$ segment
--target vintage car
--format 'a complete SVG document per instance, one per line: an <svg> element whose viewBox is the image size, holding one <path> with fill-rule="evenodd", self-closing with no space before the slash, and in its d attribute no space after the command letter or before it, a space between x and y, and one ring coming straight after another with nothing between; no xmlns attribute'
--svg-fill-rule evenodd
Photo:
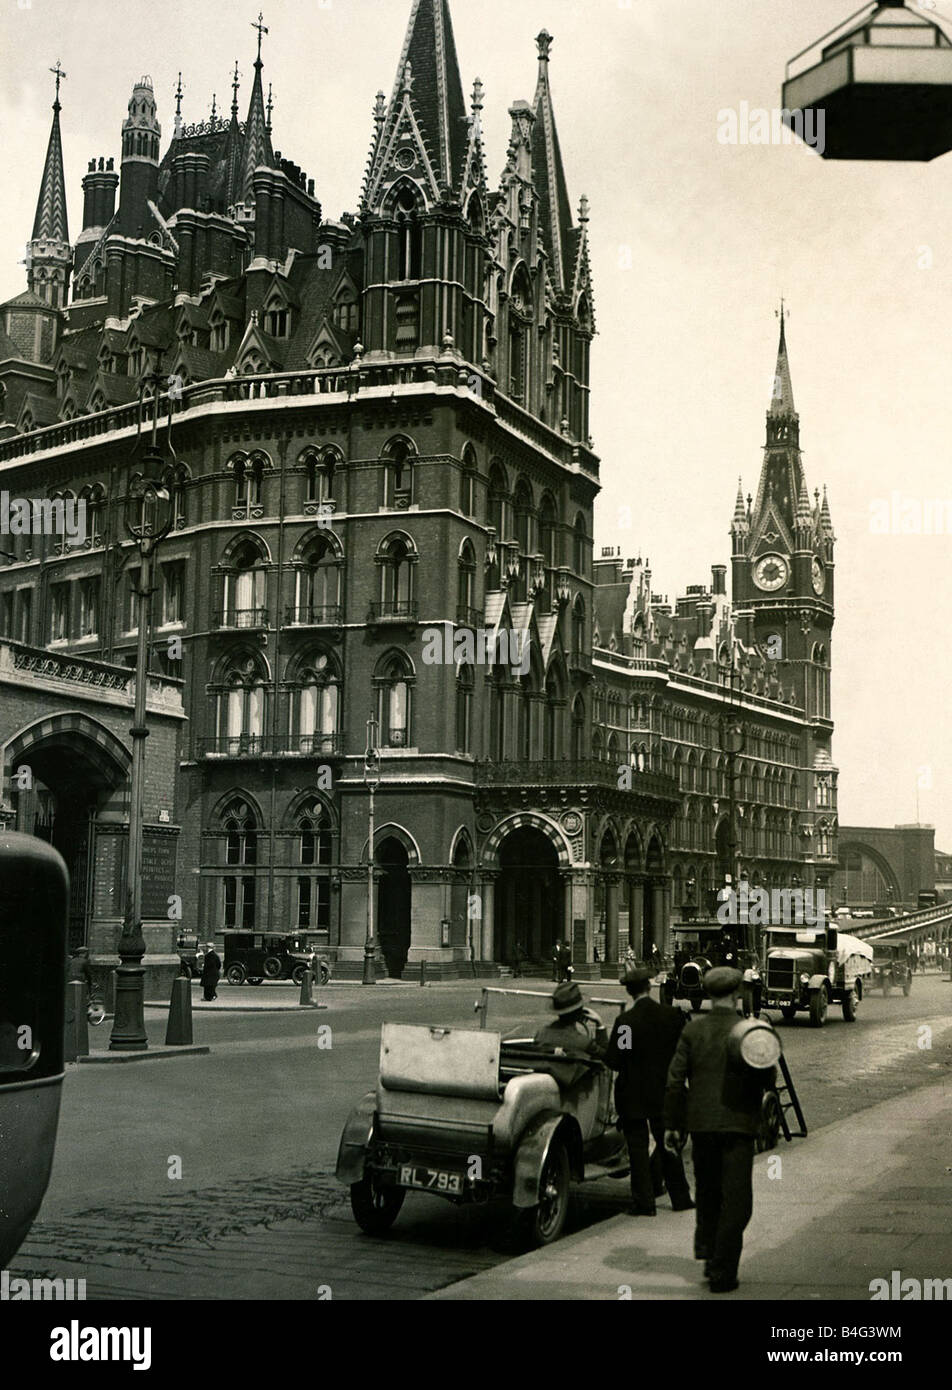
<svg viewBox="0 0 952 1390"><path fill-rule="evenodd" d="M792 1021L799 1010L807 1011L811 1027L821 1027L825 1023L830 1003L840 1004L845 1022L855 1022L864 987L872 971L873 949L868 943L838 930L834 925L770 926L765 928L765 961L762 1008L779 1009L785 1021Z"/></svg>
<svg viewBox="0 0 952 1390"><path fill-rule="evenodd" d="M307 968L311 970L316 981L325 985L331 976L328 962L317 954L301 937L276 933L258 933L227 930L224 934L224 972L229 984L240 985L246 981L252 984L260 984L264 978L271 980L291 979L300 986Z"/></svg>
<svg viewBox="0 0 952 1390"><path fill-rule="evenodd" d="M669 1005L678 1000L689 1001L693 1011L698 1012L707 996L703 986L703 976L706 971L717 966L729 966L744 971L743 998L744 1015L756 1015L760 1010L762 985L759 967L753 953L744 951L739 945L736 935L717 922L684 922L672 926L674 944L673 963L660 980L660 998Z"/></svg>
<svg viewBox="0 0 952 1390"><path fill-rule="evenodd" d="M882 988L884 997L888 996L892 987L901 988L905 996L910 996L913 970L913 961L908 943L879 942L874 939L869 943L873 949L873 964L870 985Z"/></svg>
<svg viewBox="0 0 952 1390"><path fill-rule="evenodd" d="M602 1061L534 1046L532 1035L506 1038L492 1030L387 1023L382 1026L378 1084L353 1111L342 1133L336 1170L338 1179L349 1187L353 1214L362 1231L382 1235L395 1221L408 1191L423 1190L457 1203L484 1203L500 1195L512 1202L518 1244L543 1246L557 1239L566 1223L571 1183L605 1176L628 1177L627 1152L613 1106L613 1074Z"/></svg>
<svg viewBox="0 0 952 1390"><path fill-rule="evenodd" d="M180 959L182 973L188 978L200 976L204 958L204 947L196 935L180 934L177 940L176 949Z"/></svg>

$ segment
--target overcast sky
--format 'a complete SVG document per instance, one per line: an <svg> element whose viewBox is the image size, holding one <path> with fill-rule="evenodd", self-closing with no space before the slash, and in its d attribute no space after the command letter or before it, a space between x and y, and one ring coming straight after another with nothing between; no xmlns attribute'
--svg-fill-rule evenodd
<svg viewBox="0 0 952 1390"><path fill-rule="evenodd" d="M592 428L603 465L595 542L650 556L657 590L671 597L730 557L728 533L738 474L755 491L775 359L779 295L790 307L787 337L809 488L827 484L838 539L832 691L842 824L889 825L917 820L933 823L939 847L952 848L952 757L948 729L952 659L947 652L952 533L874 535L869 518L877 500L952 501L952 367L949 325L952 307L952 157L923 165L831 163L802 148L719 144L719 111L778 107L785 61L853 12L846 0L537 0L451 0L465 92L478 75L486 87L484 126L492 181L504 167L511 101L532 98L536 77L535 34L544 26L554 34L551 77L572 202L589 195L598 334L594 349ZM175 75L183 70L186 121L207 117L213 90L227 112L235 56L245 77L239 99L244 117L253 69L256 4L129 0L6 0L0 11L0 138L7 170L0 242L0 298L20 291L50 119L53 62L60 59L68 74L61 96L71 235L81 228L81 177L91 156L117 154L131 84L145 71L153 75L165 148L173 125ZM313 176L327 217L355 208L370 141L374 93L391 87L411 0L262 0L270 33L264 40L265 81L274 83L274 144ZM625 505L633 507L631 529L618 528Z"/></svg>

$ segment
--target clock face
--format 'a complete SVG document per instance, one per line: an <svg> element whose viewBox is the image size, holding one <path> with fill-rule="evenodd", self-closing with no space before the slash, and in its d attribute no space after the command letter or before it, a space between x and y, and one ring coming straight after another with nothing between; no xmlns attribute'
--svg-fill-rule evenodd
<svg viewBox="0 0 952 1390"><path fill-rule="evenodd" d="M786 560L778 554L769 554L760 558L756 563L753 573L754 581L760 589L770 592L780 589L787 581L789 570Z"/></svg>
<svg viewBox="0 0 952 1390"><path fill-rule="evenodd" d="M811 575L813 587L817 595L821 595L825 587L825 571L823 565L815 556L812 562Z"/></svg>

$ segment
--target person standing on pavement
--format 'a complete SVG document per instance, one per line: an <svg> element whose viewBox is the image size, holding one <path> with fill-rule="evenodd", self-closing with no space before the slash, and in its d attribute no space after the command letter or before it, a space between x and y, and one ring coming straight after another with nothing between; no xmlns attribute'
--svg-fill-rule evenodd
<svg viewBox="0 0 952 1390"><path fill-rule="evenodd" d="M204 1001L211 1001L217 998L217 985L221 971L221 960L214 948L214 942L208 942L202 967L201 979Z"/></svg>
<svg viewBox="0 0 952 1390"><path fill-rule="evenodd" d="M774 1083L774 1070L753 1070L732 1056L728 1038L738 1022L737 1003L743 980L741 971L719 966L705 973L703 984L712 1001L712 1012L700 1014L682 1033L668 1072L663 1114L666 1148L679 1154L691 1133L697 1210L694 1248L695 1258L705 1261L704 1272L712 1293L726 1293L738 1288L738 1270L744 1231L753 1212L752 1169L764 1091Z"/></svg>
<svg viewBox="0 0 952 1390"><path fill-rule="evenodd" d="M682 1010L655 1002L650 995L653 971L628 965L619 980L634 1002L614 1021L605 1061L618 1075L615 1086L615 1103L629 1152L632 1201L631 1215L655 1216L656 1198L667 1187L673 1211L682 1211L694 1208L680 1155L665 1149L662 1115L668 1069L687 1019ZM656 1147L649 1162L649 1134L654 1137Z"/></svg>

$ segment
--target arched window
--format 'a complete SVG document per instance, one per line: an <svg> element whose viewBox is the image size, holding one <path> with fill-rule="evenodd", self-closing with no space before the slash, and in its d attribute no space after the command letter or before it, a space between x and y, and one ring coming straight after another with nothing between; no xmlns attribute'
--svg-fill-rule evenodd
<svg viewBox="0 0 952 1390"><path fill-rule="evenodd" d="M320 624L337 622L340 618L340 559L332 543L327 536L317 536L304 547L295 579L295 604L288 617L291 622L301 624Z"/></svg>
<svg viewBox="0 0 952 1390"><path fill-rule="evenodd" d="M572 759L577 762L583 760L585 747L585 707L581 696L576 696L572 706Z"/></svg>
<svg viewBox="0 0 952 1390"><path fill-rule="evenodd" d="M384 449L385 470L384 481L384 506L404 510L413 503L413 459L415 452L411 444L405 439L394 439Z"/></svg>
<svg viewBox="0 0 952 1390"><path fill-rule="evenodd" d="M508 510L507 503L509 494L508 483L505 472L500 464L495 462L490 466L488 498L488 525L495 530L497 540L508 539Z"/></svg>
<svg viewBox="0 0 952 1390"><path fill-rule="evenodd" d="M470 754L472 750L472 711L474 687L474 674L471 666L463 664L457 669L456 682L456 748L461 753Z"/></svg>
<svg viewBox="0 0 952 1390"><path fill-rule="evenodd" d="M345 285L339 289L335 299L334 308L334 320L337 326L346 333L353 333L357 331L358 321L358 307L355 293L350 286Z"/></svg>
<svg viewBox="0 0 952 1390"><path fill-rule="evenodd" d="M229 867L254 867L257 863L257 820L251 806L237 799L227 807L222 818L225 852L225 864ZM226 930L255 930L256 877L252 874L225 874L222 879L222 923Z"/></svg>
<svg viewBox="0 0 952 1390"><path fill-rule="evenodd" d="M97 483L83 489L80 495L80 502L84 504L85 514L85 536L83 544L86 549L101 546L103 542L103 529L105 513L105 492L102 484Z"/></svg>
<svg viewBox="0 0 952 1390"><path fill-rule="evenodd" d="M397 198L395 208L398 236L398 280L416 280L420 278L422 261L422 231L418 217L418 199L410 187L404 185Z"/></svg>
<svg viewBox="0 0 952 1390"><path fill-rule="evenodd" d="M516 402L526 402L529 365L528 358L529 330L532 312L532 287L524 264L519 266L513 279L509 304L509 394Z"/></svg>
<svg viewBox="0 0 952 1390"><path fill-rule="evenodd" d="M403 653L392 653L383 658L378 666L374 681L377 691L377 716L381 747L410 747L412 726L411 694L413 681L412 667Z"/></svg>
<svg viewBox="0 0 952 1390"><path fill-rule="evenodd" d="M413 574L416 555L408 536L397 535L386 540L377 558L381 568L380 592L381 612L383 616L396 617L412 617L414 613L414 578Z"/></svg>
<svg viewBox="0 0 952 1390"><path fill-rule="evenodd" d="M333 449L328 448L321 450L308 450L303 459L306 483L305 490L305 503L310 504L318 504L334 500L335 492L335 479L338 457Z"/></svg>
<svg viewBox="0 0 952 1390"><path fill-rule="evenodd" d="M336 666L326 653L318 651L299 662L294 671L290 705L290 751L308 754L331 753L337 749L340 702L340 677Z"/></svg>
<svg viewBox="0 0 952 1390"><path fill-rule="evenodd" d="M572 619L572 651L574 656L581 656L585 650L585 605L581 595L577 595L573 606Z"/></svg>
<svg viewBox="0 0 952 1390"><path fill-rule="evenodd" d="M555 604L555 588L556 578L554 572L559 565L558 548L557 514L554 502L550 494L545 494L542 499L539 512L539 548L542 554L546 583L545 591L548 609L551 611Z"/></svg>
<svg viewBox="0 0 952 1390"><path fill-rule="evenodd" d="M267 461L263 455L256 453L249 456L239 454L232 459L231 465L235 478L235 489L234 512L247 513L247 509L260 507L262 502L262 483Z"/></svg>
<svg viewBox="0 0 952 1390"><path fill-rule="evenodd" d="M576 517L573 529L573 566L576 574L582 576L586 575L588 555L588 540L584 517L579 513Z"/></svg>
<svg viewBox="0 0 952 1390"><path fill-rule="evenodd" d="M266 601L266 560L259 545L249 536L236 543L227 561L223 561L224 579L221 625L225 627L254 627L266 625L268 620Z"/></svg>
<svg viewBox="0 0 952 1390"><path fill-rule="evenodd" d="M174 468L169 468L166 478L166 485L170 488L172 504L173 522L175 529L184 529L187 524L187 496L190 474L187 465L181 464Z"/></svg>
<svg viewBox="0 0 952 1390"><path fill-rule="evenodd" d="M259 658L250 655L232 658L224 672L217 694L217 730L216 751L233 756L252 755L262 752L266 724L267 674Z"/></svg>
<svg viewBox="0 0 952 1390"><path fill-rule="evenodd" d="M458 591L457 624L466 627L478 627L480 615L476 612L476 561L475 552L471 542L467 538L461 546L458 562Z"/></svg>
<svg viewBox="0 0 952 1390"><path fill-rule="evenodd" d="M467 517L472 517L475 512L475 489L477 466L476 455L471 445L467 444L463 451L460 475L460 491L459 504L461 513Z"/></svg>
<svg viewBox="0 0 952 1390"><path fill-rule="evenodd" d="M296 817L297 858L300 867L312 872L298 874L295 928L301 932L328 933L330 928L330 868L333 856L332 841L332 822L326 807L316 798L302 805Z"/></svg>

